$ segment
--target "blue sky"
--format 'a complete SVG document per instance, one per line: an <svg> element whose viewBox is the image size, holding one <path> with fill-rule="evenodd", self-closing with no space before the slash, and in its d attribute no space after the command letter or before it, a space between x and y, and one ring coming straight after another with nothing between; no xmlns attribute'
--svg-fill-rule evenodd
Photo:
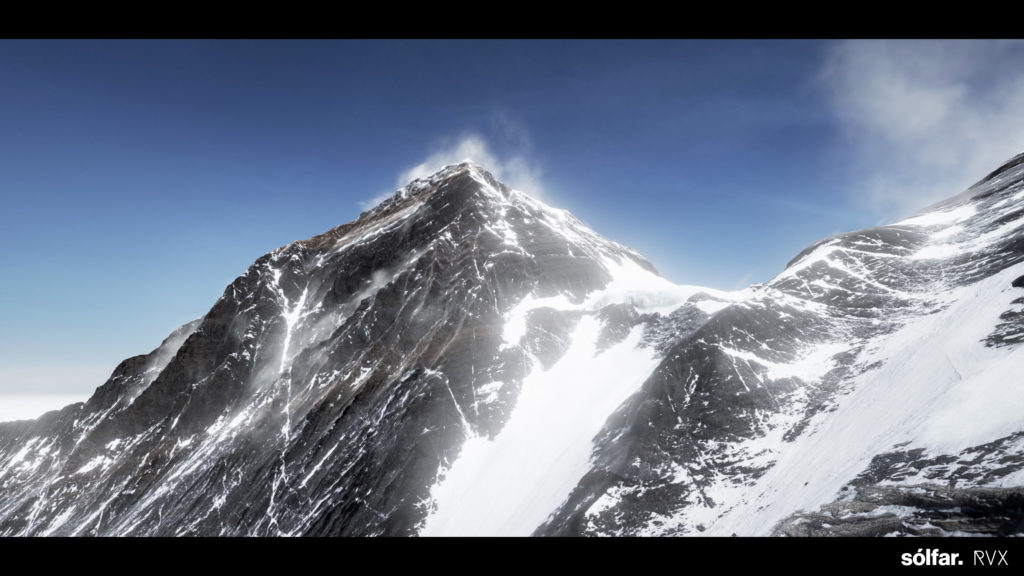
<svg viewBox="0 0 1024 576"><path fill-rule="evenodd" d="M438 41L0 41L0 241L5 257L0 292L0 394L61 393L88 395L124 357L151 351L173 328L205 313L232 280L264 252L352 220L374 199L392 191L418 169L472 156L510 183L576 215L599 232L644 253L671 281L730 289L773 278L803 247L826 235L888 222L962 190L1024 147L1024 49L1020 42L906 41Z"/></svg>

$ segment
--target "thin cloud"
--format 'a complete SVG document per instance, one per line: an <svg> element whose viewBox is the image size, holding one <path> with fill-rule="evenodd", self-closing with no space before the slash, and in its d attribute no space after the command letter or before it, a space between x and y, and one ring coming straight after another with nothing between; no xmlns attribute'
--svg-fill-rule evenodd
<svg viewBox="0 0 1024 576"><path fill-rule="evenodd" d="M458 163L467 160L472 160L493 173L496 177L514 188L538 197L543 196L542 171L520 152L507 157L502 157L495 153L487 139L477 133L469 133L453 140L442 140L425 160L416 165L401 172L396 180L396 186L403 186L414 179L428 176L447 165ZM516 133L516 140L520 143L527 141L521 126ZM506 120L505 130L510 130Z"/></svg>
<svg viewBox="0 0 1024 576"><path fill-rule="evenodd" d="M853 185L859 197L868 207L887 217L899 217L961 192L1024 148L1024 70L1018 64L1024 56L1024 43L1015 41L845 41L831 48L821 77L833 109L846 135L853 140L859 174Z"/></svg>
<svg viewBox="0 0 1024 576"><path fill-rule="evenodd" d="M741 290L750 286L753 280L757 277L758 272L757 268L748 270L733 283L733 290Z"/></svg>
<svg viewBox="0 0 1024 576"><path fill-rule="evenodd" d="M385 200L393 194L391 191L387 193L383 193L366 200L361 200L357 202L361 209L365 211L370 209L377 205Z"/></svg>
<svg viewBox="0 0 1024 576"><path fill-rule="evenodd" d="M545 189L542 170L536 162L531 159L532 142L526 129L523 125L502 114L495 114L492 119L488 138L478 132L468 132L454 138L450 137L437 140L428 155L423 161L400 172L395 179L395 188L401 188L414 179L430 176L445 166L471 160L482 166L511 187L541 199L545 199ZM364 210L368 210L391 196L394 192L386 192L369 199L359 201L358 205Z"/></svg>

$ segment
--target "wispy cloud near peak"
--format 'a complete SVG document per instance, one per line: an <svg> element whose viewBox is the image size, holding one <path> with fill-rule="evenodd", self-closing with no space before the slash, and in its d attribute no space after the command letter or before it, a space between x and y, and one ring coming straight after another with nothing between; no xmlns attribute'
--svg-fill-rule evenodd
<svg viewBox="0 0 1024 576"><path fill-rule="evenodd" d="M487 139L476 133L467 133L458 138L441 140L429 156L421 162L401 172L396 180L396 186L403 186L413 179L429 176L444 166L468 160L474 161L514 188L538 197L543 196L542 173L540 169L528 160L524 154L518 153L508 157L502 157L495 153Z"/></svg>

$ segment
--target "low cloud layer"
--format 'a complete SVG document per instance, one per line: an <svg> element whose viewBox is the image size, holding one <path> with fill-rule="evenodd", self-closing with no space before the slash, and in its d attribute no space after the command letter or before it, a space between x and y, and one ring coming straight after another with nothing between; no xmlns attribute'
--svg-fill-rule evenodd
<svg viewBox="0 0 1024 576"><path fill-rule="evenodd" d="M67 364L42 364L29 366L7 365L0 367L0 396L11 395L58 395L83 393L87 395L105 382L115 368L116 363L108 364L98 363L65 365Z"/></svg>
<svg viewBox="0 0 1024 576"><path fill-rule="evenodd" d="M845 135L853 139L860 178L852 184L869 208L886 217L902 216L962 191L1015 154L1024 151L1024 68L1018 66L1024 56L1024 42L1014 41L845 41L831 48L821 77Z"/></svg>
<svg viewBox="0 0 1024 576"><path fill-rule="evenodd" d="M77 402L83 402L88 399L88 394L72 395L64 395L52 394L48 395L20 396L16 395L6 395L0 396L0 422L34 419L49 411L58 410Z"/></svg>

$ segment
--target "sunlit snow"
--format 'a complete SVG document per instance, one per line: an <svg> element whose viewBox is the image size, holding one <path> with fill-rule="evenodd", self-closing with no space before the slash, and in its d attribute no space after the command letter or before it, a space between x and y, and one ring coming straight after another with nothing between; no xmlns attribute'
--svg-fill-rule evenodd
<svg viewBox="0 0 1024 576"><path fill-rule="evenodd" d="M925 227L957 223L969 218L976 213L976 207L971 204L966 204L950 210L942 211L933 211L907 218L896 223L898 225L904 225L921 226Z"/></svg>
<svg viewBox="0 0 1024 576"><path fill-rule="evenodd" d="M552 368L545 371L536 364L533 372L525 379L515 408L507 424L495 438L475 437L467 439L457 460L430 492L436 507L427 519L421 535L530 535L566 497L588 468L593 436L598 433L610 413L644 382L658 362L652 349L638 347L642 333L642 327L633 328L626 340L595 356L601 324L594 316L586 315L579 322L572 336L572 346Z"/></svg>

